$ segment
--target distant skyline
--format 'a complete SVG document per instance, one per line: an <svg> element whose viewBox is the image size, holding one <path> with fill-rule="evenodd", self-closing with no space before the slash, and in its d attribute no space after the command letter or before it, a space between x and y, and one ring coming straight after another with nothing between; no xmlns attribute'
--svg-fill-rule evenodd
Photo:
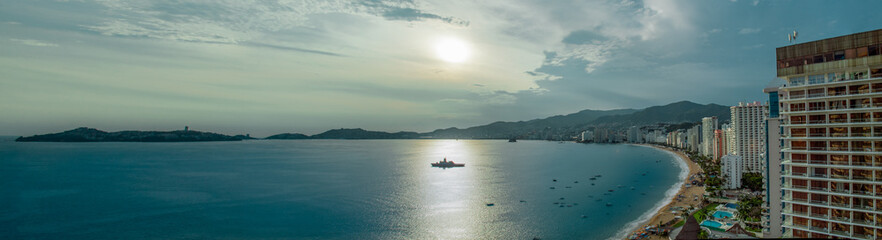
<svg viewBox="0 0 882 240"><path fill-rule="evenodd" d="M789 45L786 34L799 30L798 43L882 28L882 15L858 13L882 7L882 1L671 1L667 0L625 1L368 1L115 1L39 0L0 2L0 135L33 135L87 126L109 131L182 129L186 125L193 129L261 137L284 132L312 134L335 128L362 128L371 130L425 132L440 128L481 125L496 121L520 121L592 109L642 108L685 100L706 104L734 105L743 102L764 101L763 87L775 78L775 48Z"/></svg>

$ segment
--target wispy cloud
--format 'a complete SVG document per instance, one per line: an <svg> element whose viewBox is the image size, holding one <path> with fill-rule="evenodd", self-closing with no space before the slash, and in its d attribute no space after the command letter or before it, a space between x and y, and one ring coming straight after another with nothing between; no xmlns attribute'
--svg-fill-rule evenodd
<svg viewBox="0 0 882 240"><path fill-rule="evenodd" d="M751 34L758 33L762 30L759 28L741 28L738 33L741 34Z"/></svg>
<svg viewBox="0 0 882 240"><path fill-rule="evenodd" d="M9 39L9 40L20 44L37 47L57 47L60 45L52 43L38 40L30 39L16 39L12 38L14 39Z"/></svg>
<svg viewBox="0 0 882 240"><path fill-rule="evenodd" d="M98 24L82 26L86 29L112 36L139 37L195 42L221 43L234 44L253 40L267 34L297 27L310 27L310 17L325 14L341 13L353 15L382 17L388 20L419 21L436 20L458 26L468 26L469 22L455 17L442 16L421 10L412 1L345 1L341 0L327 1L293 1L277 2L255 1L233 1L213 3L201 3L170 1L151 1L121 0L101 2L110 14L106 20Z"/></svg>

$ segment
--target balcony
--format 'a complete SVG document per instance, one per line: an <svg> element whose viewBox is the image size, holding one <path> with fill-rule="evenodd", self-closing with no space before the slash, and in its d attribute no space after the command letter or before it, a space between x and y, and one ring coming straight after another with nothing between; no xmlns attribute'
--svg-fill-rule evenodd
<svg viewBox="0 0 882 240"><path fill-rule="evenodd" d="M829 233L829 232L828 228L814 226L810 226L809 229L815 231L827 233Z"/></svg>
<svg viewBox="0 0 882 240"><path fill-rule="evenodd" d="M839 235L848 236L852 235L849 232L845 231L835 230L831 230L831 233Z"/></svg>
<svg viewBox="0 0 882 240"><path fill-rule="evenodd" d="M851 194L851 191L848 189L841 189L831 188L830 192L839 193Z"/></svg>
<svg viewBox="0 0 882 240"><path fill-rule="evenodd" d="M851 207L849 203L833 202L832 201L830 205L833 206L845 208L849 208Z"/></svg>

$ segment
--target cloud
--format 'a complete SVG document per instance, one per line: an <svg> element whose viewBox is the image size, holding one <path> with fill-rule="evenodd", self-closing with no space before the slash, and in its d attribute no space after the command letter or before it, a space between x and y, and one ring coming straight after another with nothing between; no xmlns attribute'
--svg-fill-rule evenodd
<svg viewBox="0 0 882 240"><path fill-rule="evenodd" d="M760 1L761 0L754 0L752 3L753 6L758 6L758 5Z"/></svg>
<svg viewBox="0 0 882 240"><path fill-rule="evenodd" d="M414 21L423 21L429 19L433 19L437 20L454 25L466 27L469 25L469 22L464 20L452 17L443 17L435 14L427 13L417 9L409 8L387 8L382 14L383 17L388 20L402 20L411 22Z"/></svg>
<svg viewBox="0 0 882 240"><path fill-rule="evenodd" d="M562 41L563 43L572 44L583 44L595 42L602 41L606 40L607 38L599 34L592 31L578 30L571 33L565 37Z"/></svg>
<svg viewBox="0 0 882 240"><path fill-rule="evenodd" d="M762 30L759 28L743 28L737 33L742 34L751 34L758 33Z"/></svg>
<svg viewBox="0 0 882 240"><path fill-rule="evenodd" d="M243 44L249 46L262 47L281 50L295 51L298 52L316 54L330 56L342 57L346 55L344 55L337 53L325 51L314 50L294 47L284 46L271 44L252 42Z"/></svg>
<svg viewBox="0 0 882 240"><path fill-rule="evenodd" d="M14 39L9 39L10 41L17 42L17 43L29 46L40 47L58 47L59 45L52 43L31 39L16 39L12 38Z"/></svg>
<svg viewBox="0 0 882 240"><path fill-rule="evenodd" d="M326 1L289 1L279 2L248 0L205 3L195 2L122 0L120 1L101 1L109 14L104 21L97 24L82 25L85 29L111 36L136 37L195 42L235 44L255 40L271 33L299 27L311 27L311 17L327 14L342 14L381 17L387 20L415 21L436 20L449 24L463 27L468 26L469 22L458 18L433 14L420 9L412 1L381 1L377 0L357 1L334 0Z"/></svg>

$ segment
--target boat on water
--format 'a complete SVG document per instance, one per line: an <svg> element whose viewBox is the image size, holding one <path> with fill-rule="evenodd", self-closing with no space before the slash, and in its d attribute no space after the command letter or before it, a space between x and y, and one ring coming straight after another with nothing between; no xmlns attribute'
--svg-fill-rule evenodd
<svg viewBox="0 0 882 240"><path fill-rule="evenodd" d="M431 163L431 166L434 167L448 168L457 167L464 167L465 165L466 164L459 163L455 163L452 161L447 161L445 157L443 160L439 162Z"/></svg>
<svg viewBox="0 0 882 240"><path fill-rule="evenodd" d="M510 142L517 142L516 138L511 138L507 141Z"/></svg>

